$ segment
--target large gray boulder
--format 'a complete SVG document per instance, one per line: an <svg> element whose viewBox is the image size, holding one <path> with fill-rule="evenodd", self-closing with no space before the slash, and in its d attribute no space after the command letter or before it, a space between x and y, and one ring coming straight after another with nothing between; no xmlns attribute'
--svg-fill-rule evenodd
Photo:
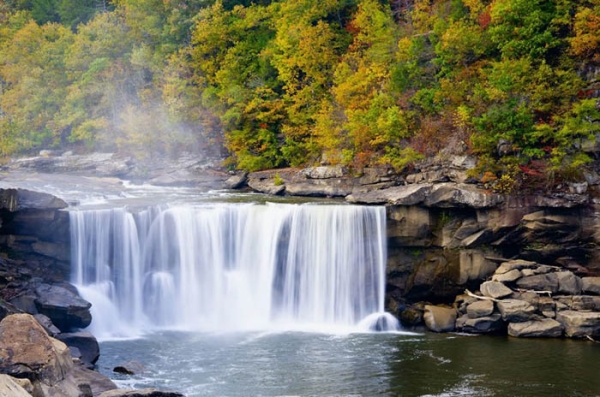
<svg viewBox="0 0 600 397"><path fill-rule="evenodd" d="M490 300L478 300L468 305L466 309L467 314L469 318L473 318L484 317L488 316L492 314L494 310L494 302Z"/></svg>
<svg viewBox="0 0 600 397"><path fill-rule="evenodd" d="M497 302L498 309L502 316L503 320L507 322L514 323L530 321L534 319L535 308L531 304L527 302L522 300L510 299L505 299Z"/></svg>
<svg viewBox="0 0 600 397"><path fill-rule="evenodd" d="M510 323L508 327L508 335L515 337L558 337L562 336L563 330L563 326L557 320L546 318L540 320L515 323Z"/></svg>
<svg viewBox="0 0 600 397"><path fill-rule="evenodd" d="M56 209L62 209L68 206L66 202L56 197L46 193L32 191L24 189L0 189L0 209L5 209L12 212L27 209L39 209L43 210Z"/></svg>
<svg viewBox="0 0 600 397"><path fill-rule="evenodd" d="M285 184L276 184L274 179L262 178L254 178L250 177L247 182L250 187L254 190L258 192L273 195L282 195L285 191L286 187Z"/></svg>
<svg viewBox="0 0 600 397"><path fill-rule="evenodd" d="M457 314L456 309L438 306L426 305L423 317L425 324L429 330L436 332L449 332L454 331Z"/></svg>
<svg viewBox="0 0 600 397"><path fill-rule="evenodd" d="M600 277L583 277L582 280L582 288L583 292L592 293L590 294L600 295Z"/></svg>
<svg viewBox="0 0 600 397"><path fill-rule="evenodd" d="M559 284L558 277L557 273L549 273L547 274L543 274L526 277L517 280L516 285L521 288L530 290L541 291L548 291L552 293L558 292L559 288Z"/></svg>
<svg viewBox="0 0 600 397"><path fill-rule="evenodd" d="M582 288L582 282L580 278L570 271L562 271L557 273L558 285L558 293L562 293L570 295L577 295L581 294Z"/></svg>
<svg viewBox="0 0 600 397"><path fill-rule="evenodd" d="M492 278L492 281L495 281L503 283L511 283L517 280L523 276L520 270L518 269L513 269L511 270L510 270L505 273L500 273L502 274L495 273Z"/></svg>
<svg viewBox="0 0 600 397"><path fill-rule="evenodd" d="M511 295L513 291L500 282L492 281L488 281L480 284L480 290L483 295L489 297L496 299L502 298Z"/></svg>
<svg viewBox="0 0 600 397"><path fill-rule="evenodd" d="M60 285L40 284L36 289L37 298L35 302L36 306L38 312L49 317L56 326L62 331L68 331L74 328L86 328L91 322L90 303L86 301L78 295L76 290L72 286Z"/></svg>
<svg viewBox="0 0 600 397"><path fill-rule="evenodd" d="M497 275L504 274L514 270L530 269L538 266L536 262L533 262L520 259L512 260L511 261L503 262L498 268L495 273Z"/></svg>
<svg viewBox="0 0 600 397"><path fill-rule="evenodd" d="M561 323L564 327L566 336L574 338L583 338L587 336L594 338L600 337L600 313L596 312L582 312L567 310L557 313L557 321Z"/></svg>

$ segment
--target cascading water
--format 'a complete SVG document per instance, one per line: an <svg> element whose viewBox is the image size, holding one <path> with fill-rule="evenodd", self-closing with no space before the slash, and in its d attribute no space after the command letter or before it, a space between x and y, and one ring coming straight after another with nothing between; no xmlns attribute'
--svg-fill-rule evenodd
<svg viewBox="0 0 600 397"><path fill-rule="evenodd" d="M82 209L71 211L73 280L84 297L92 302L93 332L101 338L134 336L155 328L213 331L271 329L397 329L397 321L383 312L385 273L385 212L384 208L342 205L238 204L206 204L197 206L157 207L134 211L123 208L94 210Z"/></svg>

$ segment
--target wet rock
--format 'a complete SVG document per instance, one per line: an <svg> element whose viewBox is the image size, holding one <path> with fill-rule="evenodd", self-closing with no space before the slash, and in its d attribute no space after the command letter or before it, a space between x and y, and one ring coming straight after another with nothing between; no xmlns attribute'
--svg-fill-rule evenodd
<svg viewBox="0 0 600 397"><path fill-rule="evenodd" d="M410 307L402 311L400 315L400 320L403 325L408 326L415 326L423 324L423 310L418 310L420 309Z"/></svg>
<svg viewBox="0 0 600 397"><path fill-rule="evenodd" d="M65 286L58 285L40 284L36 289L37 298L35 302L36 306L38 312L49 317L56 326L63 331L67 331L73 328L86 328L91 322L90 303L81 298L74 290Z"/></svg>
<svg viewBox="0 0 600 397"><path fill-rule="evenodd" d="M564 327L566 336L574 338L582 338L588 336L595 338L600 337L600 313L596 312L580 312L567 310L557 313L557 321L561 323Z"/></svg>
<svg viewBox="0 0 600 397"><path fill-rule="evenodd" d="M481 284L480 289L481 293L485 296L497 299L505 297L511 295L513 291L500 282L492 281L488 281Z"/></svg>
<svg viewBox="0 0 600 397"><path fill-rule="evenodd" d="M425 324L429 330L436 332L449 332L454 331L457 314L456 309L438 306L426 305L423 317Z"/></svg>
<svg viewBox="0 0 600 397"><path fill-rule="evenodd" d="M494 302L490 300L479 300L474 302L467 306L466 311L469 318L474 319L472 318L484 317L488 316L492 314L494 310Z"/></svg>
<svg viewBox="0 0 600 397"><path fill-rule="evenodd" d="M73 382L77 385L79 389L85 389L87 387L91 390L91 394L95 397L100 395L104 392L117 389L117 387L115 383L107 377L98 372L87 369L80 365L74 367L73 371L69 375Z"/></svg>
<svg viewBox="0 0 600 397"><path fill-rule="evenodd" d="M515 337L558 337L562 336L563 330L563 326L558 321L548 318L539 320L514 323L510 323L508 326L508 335Z"/></svg>
<svg viewBox="0 0 600 397"><path fill-rule="evenodd" d="M524 289L540 291L548 291L554 293L558 292L559 286L557 273L548 273L550 274L533 275L535 276L524 277L518 280L516 283L517 286Z"/></svg>
<svg viewBox="0 0 600 397"><path fill-rule="evenodd" d="M63 333L58 335L57 338L68 346L72 346L77 348L81 355L81 360L85 365L87 367L91 369L99 358L100 352L99 345L95 337L90 332L84 331L78 331L80 332L68 333Z"/></svg>
<svg viewBox="0 0 600 397"><path fill-rule="evenodd" d="M16 380L16 379L4 374L0 374L0 397L32 397Z"/></svg>
<svg viewBox="0 0 600 397"><path fill-rule="evenodd" d="M523 322L533 320L535 309L530 303L522 300L506 299L497 302L498 309L502 316L502 319L507 322L514 323Z"/></svg>
<svg viewBox="0 0 600 397"><path fill-rule="evenodd" d="M113 372L130 375L139 374L145 372L145 367L140 363L136 361L129 361L113 368Z"/></svg>
<svg viewBox="0 0 600 397"><path fill-rule="evenodd" d="M460 331L470 333L484 334L485 333L495 333L500 331L504 328L504 324L502 320L501 315L496 313L490 316L475 318L473 319L468 317L468 315L464 315L457 319L456 324L456 328Z"/></svg>
<svg viewBox="0 0 600 397"><path fill-rule="evenodd" d="M113 390L102 393L99 397L186 397L182 394L177 392L171 391L164 391L156 389L150 388L149 389L131 390Z"/></svg>
<svg viewBox="0 0 600 397"><path fill-rule="evenodd" d="M585 292L593 294L600 295L600 277L584 277L580 280L582 280L582 291Z"/></svg>

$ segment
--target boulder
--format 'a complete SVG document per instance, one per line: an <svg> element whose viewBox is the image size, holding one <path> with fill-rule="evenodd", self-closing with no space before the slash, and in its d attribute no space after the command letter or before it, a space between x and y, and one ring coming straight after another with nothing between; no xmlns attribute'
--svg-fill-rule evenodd
<svg viewBox="0 0 600 397"><path fill-rule="evenodd" d="M238 189L245 185L247 181L247 176L248 176L247 172L240 172L233 175L227 179L224 183L224 188L227 189Z"/></svg>
<svg viewBox="0 0 600 397"><path fill-rule="evenodd" d="M400 316L400 320L403 325L408 326L415 326L423 324L423 311L415 308L408 308L403 310Z"/></svg>
<svg viewBox="0 0 600 397"><path fill-rule="evenodd" d="M466 207L471 208L489 208L497 206L504 201L503 196L489 192L472 185L452 183L442 183L434 185L425 200L424 205L429 207L448 208Z"/></svg>
<svg viewBox="0 0 600 397"><path fill-rule="evenodd" d="M274 179L253 178L249 178L247 184L254 190L258 192L273 195L282 195L285 191L286 187L285 184L276 184Z"/></svg>
<svg viewBox="0 0 600 397"><path fill-rule="evenodd" d="M505 297L511 295L513 291L500 282L492 281L488 281L481 284L480 289L481 293L485 296L497 299Z"/></svg>
<svg viewBox="0 0 600 397"><path fill-rule="evenodd" d="M582 291L585 292L597 295L600 295L600 277L584 277L580 280L582 280Z"/></svg>
<svg viewBox="0 0 600 397"><path fill-rule="evenodd" d="M90 332L84 331L78 331L80 332L68 333L62 333L56 337L70 347L72 346L77 348L81 355L80 360L89 368L93 368L93 366L99 358L100 352L99 345L96 339Z"/></svg>
<svg viewBox="0 0 600 397"><path fill-rule="evenodd" d="M504 321L512 323L524 322L528 321L533 320L535 309L531 304L523 300L509 299L505 299L497 302L498 309Z"/></svg>
<svg viewBox="0 0 600 397"><path fill-rule="evenodd" d="M566 336L574 338L583 338L587 336L594 338L600 337L600 313L596 312L581 312L569 310L558 312L556 320L564 326Z"/></svg>
<svg viewBox="0 0 600 397"><path fill-rule="evenodd" d="M577 295L581 294L582 288L582 283L581 279L571 272L569 271L556 272L558 280L558 292L570 295Z"/></svg>
<svg viewBox="0 0 600 397"><path fill-rule="evenodd" d="M498 332L504 328L504 324L500 314L497 313L490 316L475 318L473 319L468 317L468 315L464 315L457 319L456 324L456 328L460 331L470 333L476 333L480 334L489 333L494 333Z"/></svg>
<svg viewBox="0 0 600 397"><path fill-rule="evenodd" d="M468 305L466 310L469 318L474 319L472 318L484 317L488 316L492 314L494 310L494 302L490 300L478 300Z"/></svg>
<svg viewBox="0 0 600 397"><path fill-rule="evenodd" d="M130 375L139 374L144 372L145 371L145 367L140 363L136 361L129 361L113 368L113 372Z"/></svg>
<svg viewBox="0 0 600 397"><path fill-rule="evenodd" d="M58 328L63 331L67 331L73 328L86 328L91 322L90 303L81 298L74 289L59 285L40 284L36 289L37 298L35 302L36 306L38 312L49 317Z"/></svg>
<svg viewBox="0 0 600 397"><path fill-rule="evenodd" d="M16 380L16 379L4 374L0 374L0 397L32 397Z"/></svg>
<svg viewBox="0 0 600 397"><path fill-rule="evenodd" d="M495 271L495 263L487 259L482 251L476 250L469 250L465 249L460 251L459 258L459 273L457 281L456 279L457 284L463 285L470 281L477 281L486 279Z"/></svg>
<svg viewBox="0 0 600 397"><path fill-rule="evenodd" d="M550 273L548 274L543 274L526 277L517 280L516 285L521 288L530 290L541 291L548 291L554 293L558 292L559 286L557 273Z"/></svg>
<svg viewBox="0 0 600 397"><path fill-rule="evenodd" d="M67 346L62 342L48 336L46 332L33 316L26 314L15 314L7 317L0 322L0 372L17 377L29 379L33 382L38 381L48 386L53 386L63 380L68 372L73 368L72 360Z"/></svg>
<svg viewBox="0 0 600 397"><path fill-rule="evenodd" d="M536 262L527 261L519 259L513 260L502 263L495 272L496 275L504 274L509 272L513 270L517 270L533 268L538 266Z"/></svg>
<svg viewBox="0 0 600 397"><path fill-rule="evenodd" d="M522 277L522 275L521 271L517 269L513 269L505 273L499 274L494 274L491 281L495 281L503 283L511 283L517 280Z"/></svg>
<svg viewBox="0 0 600 397"><path fill-rule="evenodd" d="M127 390L121 389L117 390L113 390L102 393L99 397L185 397L182 393L171 391L164 391L152 388L147 389L133 390Z"/></svg>
<svg viewBox="0 0 600 397"><path fill-rule="evenodd" d="M557 321L549 318L545 318L540 320L515 323L510 323L508 326L508 335L515 337L558 337L562 336L563 330L563 326Z"/></svg>
<svg viewBox="0 0 600 397"><path fill-rule="evenodd" d="M425 324L429 330L436 332L449 332L454 331L457 314L456 309L438 306L426 305L423 317Z"/></svg>
<svg viewBox="0 0 600 397"><path fill-rule="evenodd" d="M107 377L95 371L90 370L78 364L69 375L73 382L81 389L89 387L93 396L97 396L106 391L118 389L115 383Z"/></svg>

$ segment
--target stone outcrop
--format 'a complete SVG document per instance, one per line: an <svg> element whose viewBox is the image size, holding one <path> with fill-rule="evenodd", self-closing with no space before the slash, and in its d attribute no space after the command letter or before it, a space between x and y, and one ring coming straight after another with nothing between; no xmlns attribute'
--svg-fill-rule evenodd
<svg viewBox="0 0 600 397"><path fill-rule="evenodd" d="M557 321L561 323L564 327L566 336L573 338L583 338L587 336L594 338L600 338L600 312L589 312L566 310L557 313Z"/></svg>
<svg viewBox="0 0 600 397"><path fill-rule="evenodd" d="M7 317L0 322L0 372L14 377L27 379L31 382L34 396L43 397L59 396L68 397L97 396L102 392L116 388L113 382L100 374L75 365L72 360L69 348L62 342L49 336L33 316L26 314L14 314Z"/></svg>
<svg viewBox="0 0 600 397"><path fill-rule="evenodd" d="M93 368L100 355L99 345L96 339L90 332L84 331L78 331L80 332L68 333L61 333L56 337L70 348L76 348L79 353L79 357L82 363L87 367L91 369Z"/></svg>
<svg viewBox="0 0 600 397"><path fill-rule="evenodd" d="M510 323L508 326L508 333L510 336L517 337L560 337L563 333L563 326L557 321L547 318L541 318L543 319L516 323Z"/></svg>
<svg viewBox="0 0 600 397"><path fill-rule="evenodd" d="M35 290L37 297L35 303L38 312L47 316L51 319L53 324L57 326L63 332L68 331L74 328L86 328L91 322L91 315L90 310L91 304L80 297L75 289L66 284L62 285L58 285L40 284Z"/></svg>

